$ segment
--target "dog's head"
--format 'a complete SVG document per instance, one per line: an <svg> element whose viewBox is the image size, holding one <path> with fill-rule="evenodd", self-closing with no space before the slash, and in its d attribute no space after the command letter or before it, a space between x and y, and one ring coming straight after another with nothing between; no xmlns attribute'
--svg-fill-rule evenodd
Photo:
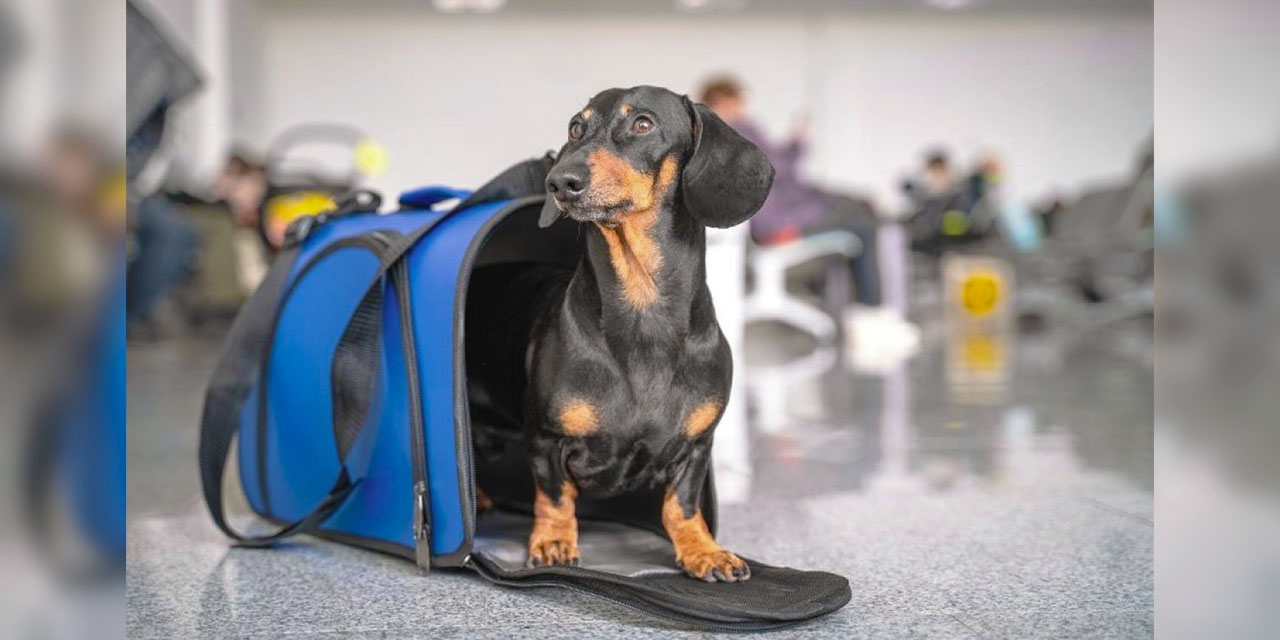
<svg viewBox="0 0 1280 640"><path fill-rule="evenodd" d="M684 206L675 209L689 212L702 226L729 227L745 221L761 207L771 188L774 170L763 153L706 107L665 89L641 85L630 89L610 89L599 94L569 120L568 139L546 179L547 198L539 223L546 228L562 214L577 220L613 226L631 214L655 210L669 198L679 198Z"/></svg>

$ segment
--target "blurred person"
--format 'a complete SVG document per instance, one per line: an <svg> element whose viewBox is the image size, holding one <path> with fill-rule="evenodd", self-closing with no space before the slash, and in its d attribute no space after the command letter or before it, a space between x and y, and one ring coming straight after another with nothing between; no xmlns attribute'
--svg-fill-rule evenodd
<svg viewBox="0 0 1280 640"><path fill-rule="evenodd" d="M994 197L994 185L998 180L1000 165L995 155L983 155L973 172L961 179L953 166L948 152L939 147L926 152L918 177L905 180L902 185L903 192L907 197L913 212L910 216L911 246L914 251L939 256L946 248L983 237L979 225L975 224L975 205L985 194Z"/></svg>
<svg viewBox="0 0 1280 640"><path fill-rule="evenodd" d="M289 183L288 179L281 180L279 172L273 173L263 164L251 158L247 152L236 150L230 154L212 185L211 194L214 202L226 204L237 227L254 230L259 236L268 259L283 246L288 225L299 217L314 214L333 205L334 194L347 192L351 187L332 185L312 185L309 181L305 187ZM309 180L320 181L308 175Z"/></svg>
<svg viewBox="0 0 1280 640"><path fill-rule="evenodd" d="M127 304L128 330L130 337L154 336L155 325L153 316L156 305L173 286L177 284L188 271L194 259L198 243L198 236L195 227L179 216L166 195L158 193L143 198L134 209L133 231L135 251L127 270Z"/></svg>
<svg viewBox="0 0 1280 640"><path fill-rule="evenodd" d="M215 179L212 189L213 200L226 203L236 224L243 228L260 229L262 225L262 206L268 194L269 186L265 169L262 165L249 159L245 152L233 151Z"/></svg>
<svg viewBox="0 0 1280 640"><path fill-rule="evenodd" d="M24 336L56 336L64 327L62 321L81 308L84 300L98 291L105 281L101 265L121 254L120 233L123 227L123 204L122 189L113 188L122 182L117 166L112 164L103 136L81 126L64 123L56 126L28 168L5 180L6 189L0 203L0 245L5 245L1 266L4 328L22 332Z"/></svg>
<svg viewBox="0 0 1280 640"><path fill-rule="evenodd" d="M18 229L13 208L4 192L0 192L0 299L2 299L7 289L8 279L11 273L16 249Z"/></svg>
<svg viewBox="0 0 1280 640"><path fill-rule="evenodd" d="M24 465L21 490L27 524L35 544L55 571L69 578L115 577L123 569L125 550L125 308L126 297L117 255L107 281L63 349L56 350L49 385L36 391L37 397L24 447Z"/></svg>
<svg viewBox="0 0 1280 640"><path fill-rule="evenodd" d="M980 153L961 186L963 192L961 201L968 205L965 211L965 222L963 234L967 239L976 240L986 237L993 229L1000 210L1005 205L1001 188L1004 182L1003 163L998 154L990 150Z"/></svg>
<svg viewBox="0 0 1280 640"><path fill-rule="evenodd" d="M7 228L0 232L9 243L12 295L0 308L0 360L8 364L0 380L6 417L0 420L5 452L0 468L5 470L8 490L0 500L0 571L10 588L0 609L0 637L113 637L124 614L115 614L123 594L125 462L124 447L124 282L125 172L120 152L119 117L110 117L126 90L99 80L109 59L124 23L99 20L105 12L121 10L76 4L28 2L0 8L0 14L14 11L19 23L10 25L0 16L0 67L9 63L11 54L21 54L22 80L6 98L7 134L0 172L0 194Z"/></svg>
<svg viewBox="0 0 1280 640"><path fill-rule="evenodd" d="M22 404L12 412L25 422L17 447L22 454L18 490L27 526L40 558L59 578L118 577L124 554L124 272L126 205L123 159L113 154L104 132L65 122L54 129L39 156L36 174L23 204L33 207L22 217L21 268L29 290L22 302L39 332L23 332L20 345L9 347L26 354L41 353L38 363L24 363Z"/></svg>
<svg viewBox="0 0 1280 640"><path fill-rule="evenodd" d="M913 176L902 181L902 190L916 206L929 200L947 196L955 192L958 185L958 180L953 170L948 152L938 146L924 153L922 165Z"/></svg>
<svg viewBox="0 0 1280 640"><path fill-rule="evenodd" d="M918 340L918 331L896 311L882 305L882 285L877 247L878 223L873 207L864 199L828 192L807 182L800 174L799 165L808 147L807 121L802 120L789 141L779 144L770 140L746 114L745 90L737 80L727 76L712 79L704 84L699 98L723 120L765 152L776 171L772 190L763 206L749 223L754 241L764 246L788 242L829 231L845 231L857 236L862 246L861 252L851 260L857 307L846 317L850 335L857 336L875 333L879 342L887 335L898 336L908 351Z"/></svg>
<svg viewBox="0 0 1280 640"><path fill-rule="evenodd" d="M957 187L956 175L952 168L948 154L940 149L936 149L926 154L924 168L924 193L933 196L947 194Z"/></svg>
<svg viewBox="0 0 1280 640"><path fill-rule="evenodd" d="M126 302L127 332L130 338L157 337L158 327L155 316L156 307L166 294L188 274L195 259L199 239L195 225L182 217L167 194L159 191L142 196L131 194L136 200L129 212L129 227L132 245L126 268Z"/></svg>
<svg viewBox="0 0 1280 640"><path fill-rule="evenodd" d="M965 188L968 194L970 201L976 204L986 202L985 208L994 208L994 204L999 198L999 186L1003 180L1003 164L1000 158L995 152L987 151L980 155L972 171L966 180Z"/></svg>
<svg viewBox="0 0 1280 640"><path fill-rule="evenodd" d="M195 228L189 222L178 217L168 197L160 193L138 194L138 180L163 139L170 108L195 91L202 84L189 57L177 47L167 33L133 2L127 2L127 35L126 58L127 99L126 118L126 172L132 205L130 225L134 241L134 250L128 262L126 277L126 313L128 334L135 337L153 334L155 327L153 315L156 304L186 273L194 257L198 241Z"/></svg>
<svg viewBox="0 0 1280 640"><path fill-rule="evenodd" d="M11 273L16 249L18 230L15 207L10 199L13 190L11 170L6 161L0 168L0 304L7 289L7 279ZM0 6L0 99L6 98L9 87L10 72L19 58L21 40L11 18L9 6Z"/></svg>
<svg viewBox="0 0 1280 640"><path fill-rule="evenodd" d="M92 132L70 125L57 128L44 151L41 163L42 185L46 194L59 209L79 216L96 233L105 241L112 242L118 239L124 223L124 204L111 198L114 183L119 177L104 144Z"/></svg>
<svg viewBox="0 0 1280 640"><path fill-rule="evenodd" d="M245 291L254 290L264 276L276 247L271 243L264 218L265 205L270 193L270 185L265 167L246 151L233 149L211 186L207 200L202 198L203 203L227 207L234 228L230 236L233 252L232 264L241 288ZM218 233L214 232L212 237L206 238L206 242L217 242ZM218 255L215 249L211 256Z"/></svg>

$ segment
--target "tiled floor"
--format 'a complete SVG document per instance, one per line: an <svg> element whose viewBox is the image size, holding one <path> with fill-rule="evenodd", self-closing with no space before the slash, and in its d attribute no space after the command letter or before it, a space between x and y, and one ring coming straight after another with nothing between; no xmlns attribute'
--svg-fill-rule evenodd
<svg viewBox="0 0 1280 640"><path fill-rule="evenodd" d="M1050 331L1041 336L963 336L928 326L923 352L906 367L878 375L853 374L838 363L809 380L794 375L769 392L785 394L785 418L774 426L758 416L752 423L745 499L721 506L720 540L728 547L772 564L829 570L849 577L854 599L829 617L771 635L783 637L1149 637L1153 631L1152 371L1149 362L1149 334L1137 326L1078 337ZM438 571L422 576L409 562L312 539L267 551L231 549L209 522L200 499L195 454L201 394L217 347L211 341L189 340L133 348L130 354L128 632L129 638L277 637L681 637L687 633L611 603L561 589L502 589L467 573ZM750 334L749 361L775 363L802 352L765 353L789 342L768 329ZM769 378L757 368L747 372L748 380Z"/></svg>

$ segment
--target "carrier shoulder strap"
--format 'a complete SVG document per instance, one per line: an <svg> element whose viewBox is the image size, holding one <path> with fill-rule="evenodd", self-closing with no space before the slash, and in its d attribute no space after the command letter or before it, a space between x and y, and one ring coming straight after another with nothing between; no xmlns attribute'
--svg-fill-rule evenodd
<svg viewBox="0 0 1280 640"><path fill-rule="evenodd" d="M301 247L296 244L279 252L260 286L245 303L232 325L206 394L201 426L199 461L204 499L216 526L240 546L262 547L317 528L340 507L360 481L352 479L346 467L346 457L364 427L377 368L376 359L381 346L382 284L384 276L442 217L436 217L413 232L386 242L378 252L380 263L368 290L348 323L335 350L332 373L334 422L333 427L342 469L326 496L305 516L267 535L250 536L234 531L226 520L222 492L222 480L232 441L239 428L241 410L261 371L277 316L285 306L286 284Z"/></svg>

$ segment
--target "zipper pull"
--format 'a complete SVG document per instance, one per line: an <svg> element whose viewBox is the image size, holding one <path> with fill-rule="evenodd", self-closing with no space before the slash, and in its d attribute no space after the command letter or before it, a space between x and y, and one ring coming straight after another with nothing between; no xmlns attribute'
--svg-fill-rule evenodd
<svg viewBox="0 0 1280 640"><path fill-rule="evenodd" d="M415 543L415 563L425 572L429 572L431 565L430 534L430 514L428 504L428 489L426 481L420 481L414 484L414 519L413 523Z"/></svg>

